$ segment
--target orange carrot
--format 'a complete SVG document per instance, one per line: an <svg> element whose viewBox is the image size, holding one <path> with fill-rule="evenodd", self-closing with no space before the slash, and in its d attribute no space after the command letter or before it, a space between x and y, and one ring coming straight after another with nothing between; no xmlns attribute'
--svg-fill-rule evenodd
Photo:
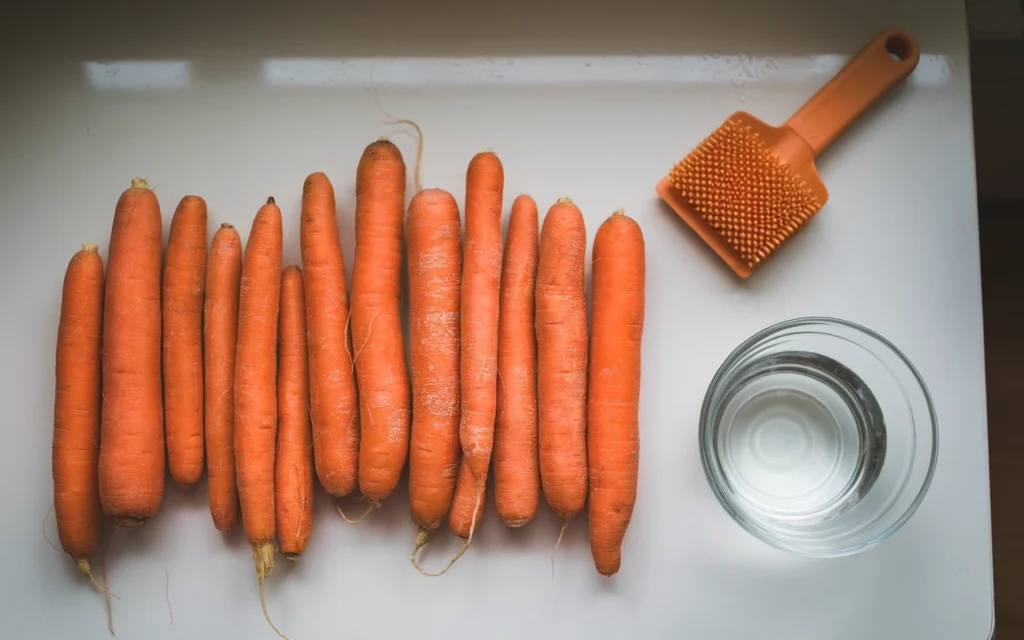
<svg viewBox="0 0 1024 640"><path fill-rule="evenodd" d="M588 344L584 273L585 269L586 233L582 213L569 199L563 198L550 208L545 218L541 233L536 289L536 328L538 355L538 419L540 475L545 496L549 504L560 517L571 518L582 510L587 496L586 422L587 386L587 352Z"/></svg>
<svg viewBox="0 0 1024 640"><path fill-rule="evenodd" d="M480 484L474 477L465 458L460 462L458 477L449 515L449 527L454 535L467 540L481 521L486 505L486 475L484 481L483 489L480 489Z"/></svg>
<svg viewBox="0 0 1024 640"><path fill-rule="evenodd" d="M256 215L245 249L241 274L235 371L235 419L234 444L238 485L245 531L255 551L270 546L271 569L275 528L274 497L274 467L277 421L277 333L282 253L282 224L280 211L271 197Z"/></svg>
<svg viewBox="0 0 1024 640"><path fill-rule="evenodd" d="M237 480L244 530L253 550L263 610L269 624L280 634L267 615L263 591L263 580L273 571L276 524L274 485L276 437L278 413L277 382L277 330L279 314L282 256L282 214L272 198L256 214L244 251L240 287L235 372L235 415L234 444Z"/></svg>
<svg viewBox="0 0 1024 640"><path fill-rule="evenodd" d="M592 552L597 570L605 576L618 572L621 561L621 545L630 520L636 498L639 452L638 408L641 370L641 343L644 319L645 295L645 252L643 236L637 223L619 211L601 225L594 240L593 253L593 324L590 349L590 367L587 446L590 469L589 510L589 533Z"/></svg>
<svg viewBox="0 0 1024 640"><path fill-rule="evenodd" d="M203 431L203 355L202 344L203 310L206 271L207 209L205 201L197 196L184 196L172 217L164 269L162 298L164 398L168 459L172 478L180 484L194 484L201 478L204 460Z"/></svg>
<svg viewBox="0 0 1024 640"><path fill-rule="evenodd" d="M211 514L216 528L224 532L232 527L238 516L238 501L233 444L234 420L233 382L237 333L238 304L242 257L241 242L237 231L232 225L224 223L215 234L210 248L204 316L205 372L205 438Z"/></svg>
<svg viewBox="0 0 1024 640"><path fill-rule="evenodd" d="M538 254L538 219L536 203L528 195L520 195L513 203L508 230L502 274L498 331L498 372L497 413L494 448L494 475L495 501L500 518L510 527L522 526L534 517L539 501L540 487L537 446L537 401L536 377L537 373L534 296Z"/></svg>
<svg viewBox="0 0 1024 640"><path fill-rule="evenodd" d="M56 352L56 377L52 455L52 467L54 486L54 508L60 542L64 550L75 562L79 570L100 590L91 572L90 557L97 550L100 524L100 508L97 486L100 419L101 345L104 283L103 264L96 245L85 245L69 261L64 280Z"/></svg>
<svg viewBox="0 0 1024 640"><path fill-rule="evenodd" d="M360 403L360 422L359 485L364 496L376 505L391 493L399 481L409 448L410 410L410 392L400 313L400 295L406 174L404 162L398 148L387 140L377 140L365 149L357 169L355 228L356 240L352 287L352 345Z"/></svg>
<svg viewBox="0 0 1024 640"><path fill-rule="evenodd" d="M328 493L337 498L346 495L356 488L359 440L357 396L348 337L349 306L344 267L335 214L335 200L333 188L324 173L314 173L307 177L303 190L300 236L305 292L307 300L307 326L309 346L310 400L316 473L321 484Z"/></svg>
<svg viewBox="0 0 1024 640"><path fill-rule="evenodd" d="M279 417L275 470L275 492L276 526L280 547L286 558L294 560L304 551L310 535L313 516L313 488L312 443L308 408L309 388L305 310L302 273L298 266L288 266L282 274L279 330L278 403Z"/></svg>
<svg viewBox="0 0 1024 640"><path fill-rule="evenodd" d="M108 254L103 323L103 355L101 439L99 462L99 494L104 513L120 526L141 525L159 511L164 487L165 451L161 373L161 264L162 224L157 198L143 179L134 179L131 187L122 194L116 207Z"/></svg>
<svg viewBox="0 0 1024 640"><path fill-rule="evenodd" d="M460 453L459 438L460 398L459 351L462 254L460 214L454 198L444 190L432 189L416 193L409 206L408 223L408 266L409 272L411 364L413 387L413 416L409 457L409 487L412 518L419 527L430 530L439 528L451 502Z"/></svg>
<svg viewBox="0 0 1024 640"><path fill-rule="evenodd" d="M490 463L493 445L496 398L499 292L502 253L501 222L502 196L504 180L502 163L493 152L484 152L476 155L469 164L466 182L466 239L462 285L461 356L462 415L460 426L460 443L468 466L478 484L478 491L482 491Z"/></svg>

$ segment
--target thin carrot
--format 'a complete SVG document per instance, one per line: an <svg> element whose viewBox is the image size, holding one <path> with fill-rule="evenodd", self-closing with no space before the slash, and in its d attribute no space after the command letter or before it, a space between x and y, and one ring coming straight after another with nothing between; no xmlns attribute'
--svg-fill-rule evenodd
<svg viewBox="0 0 1024 640"><path fill-rule="evenodd" d="M287 559L295 559L303 552L310 537L313 517L313 478L312 445L308 406L309 390L305 309L302 274L298 266L289 266L282 273L279 331L278 403L279 417L275 466L275 492L276 526L280 548Z"/></svg>
<svg viewBox="0 0 1024 640"><path fill-rule="evenodd" d="M162 303L164 400L168 457L171 476L176 482L187 485L198 482L202 474L204 458L203 427L203 361L202 338L206 270L207 208L205 201L197 196L185 196L180 202L172 218L164 269Z"/></svg>
<svg viewBox="0 0 1024 640"><path fill-rule="evenodd" d="M483 152L476 155L469 164L466 182L466 240L462 286L461 357L462 415L460 426L460 441L464 457L478 485L478 492L482 492L490 463L493 446L496 398L499 295L502 253L501 222L502 196L504 180L502 163L493 152Z"/></svg>
<svg viewBox="0 0 1024 640"><path fill-rule="evenodd" d="M223 531L231 529L238 516L238 500L233 443L234 421L234 405L233 382L237 333L238 304L242 259L241 242L237 231L232 225L224 223L214 235L209 254L204 320L205 372L205 439L211 516L217 529Z"/></svg>
<svg viewBox="0 0 1024 640"><path fill-rule="evenodd" d="M591 338L587 444L590 469L589 510L589 533L592 552L597 570L604 575L613 575L620 567L622 542L631 517L636 497L639 455L639 424L638 411L641 369L641 343L644 320L645 294L645 251L642 233L636 222L622 214L621 209L602 224L595 237L593 249L593 325Z"/></svg>
<svg viewBox="0 0 1024 640"><path fill-rule="evenodd" d="M495 501L499 516L510 527L522 526L532 519L538 506L540 490L537 444L537 362L534 297L538 257L538 218L536 202L527 195L519 195L512 205L503 263L498 332L498 372L497 413L494 448L494 477Z"/></svg>
<svg viewBox="0 0 1024 640"><path fill-rule="evenodd" d="M401 153L395 145L386 140L377 140L365 149L357 168L355 226L356 240L352 287L352 341L360 405L360 422L359 484L364 497L377 505L392 492L399 481L408 454L410 421L410 391L400 314L400 295L406 172Z"/></svg>
<svg viewBox="0 0 1024 640"><path fill-rule="evenodd" d="M449 515L449 527L455 536L465 539L470 539L482 518L486 505L486 476L482 490L480 484L472 474L467 461L464 457L460 463L458 477Z"/></svg>
<svg viewBox="0 0 1024 640"><path fill-rule="evenodd" d="M264 614L271 625L263 596L263 581L274 569L275 510L274 487L277 420L277 330L280 298L282 255L282 214L272 198L256 214L245 248L241 275L235 372L235 416L234 443L238 486L244 529L253 551Z"/></svg>
<svg viewBox="0 0 1024 640"><path fill-rule="evenodd" d="M333 188L324 173L314 173L307 177L303 190L300 236L305 293L307 300L307 326L309 346L310 400L316 473L322 486L331 496L340 497L354 491L357 481L359 438L357 396L348 337L349 305L344 266L335 215L335 198Z"/></svg>
<svg viewBox="0 0 1024 640"><path fill-rule="evenodd" d="M103 355L101 439L99 461L99 494L104 513L120 526L141 525L159 511L164 488L165 452L161 372L161 258L162 226L158 201L144 179L135 179L119 199L115 212L108 254L103 323Z"/></svg>
<svg viewBox="0 0 1024 640"><path fill-rule="evenodd" d="M56 352L56 375L52 461L54 488L54 509L61 546L97 590L101 590L91 572L90 556L97 551L100 525L100 507L97 486L100 421L101 346L104 284L103 265L96 245L85 245L69 261L64 280Z"/></svg>
<svg viewBox="0 0 1024 640"><path fill-rule="evenodd" d="M584 274L585 270L586 234L582 213L568 198L562 198L548 210L541 230L536 292L536 326L538 357L538 419L540 475L544 493L549 504L560 517L571 518L582 510L587 496L586 417L587 391L587 352L588 344Z"/></svg>
<svg viewBox="0 0 1024 640"><path fill-rule="evenodd" d="M462 253L460 214L454 198L445 190L431 189L417 193L410 202L407 225L410 310L410 357L413 386L413 412L409 458L409 487L412 518L421 529L437 530L448 511L454 489L459 457L460 381L459 368Z"/></svg>

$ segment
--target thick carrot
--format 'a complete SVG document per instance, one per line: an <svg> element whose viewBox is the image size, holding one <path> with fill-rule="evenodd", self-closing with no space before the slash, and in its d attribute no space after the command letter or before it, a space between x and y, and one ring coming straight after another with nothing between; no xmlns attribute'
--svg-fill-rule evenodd
<svg viewBox="0 0 1024 640"><path fill-rule="evenodd" d="M359 438L356 389L348 337L349 305L344 267L335 214L335 198L332 185L323 173L314 173L307 177L303 190L300 238L307 309L307 326L309 346L310 400L316 473L322 486L331 496L342 497L355 489L357 480Z"/></svg>
<svg viewBox="0 0 1024 640"><path fill-rule="evenodd" d="M451 502L459 459L460 380L459 369L462 252L460 216L456 202L448 192L432 189L416 193L409 206L408 222L408 259L410 306L410 357L413 386L413 412L409 458L409 487L412 518L419 527L431 530L439 528Z"/></svg>
<svg viewBox="0 0 1024 640"><path fill-rule="evenodd" d="M115 212L109 248L104 302L101 442L99 460L99 494L104 513L121 526L141 525L159 511L164 488L165 450L161 374L161 264L162 222L157 198L143 179L136 179L120 197Z"/></svg>
<svg viewBox="0 0 1024 640"><path fill-rule="evenodd" d="M237 229L226 223L215 233L210 250L207 278L204 321L205 371L205 439L211 515L217 530L226 531L232 527L238 516L238 500L233 443L234 421L234 401L233 382L237 333L238 304L242 259L241 243Z"/></svg>
<svg viewBox="0 0 1024 640"><path fill-rule="evenodd" d="M601 225L594 240L593 253L593 312L591 340L587 446L590 469L589 510L589 533L592 552L597 570L605 576L618 572L621 561L621 545L632 514L636 496L639 454L639 432L638 411L641 369L641 345L645 305L645 252L643 236L637 223L619 211Z"/></svg>
<svg viewBox="0 0 1024 640"><path fill-rule="evenodd" d="M266 572L273 568L273 541L275 536L274 487L274 466L278 412L277 401L277 334L282 254L282 224L280 211L271 197L256 215L245 248L241 274L235 371L235 415L234 444L238 485L245 531L255 551L262 553L261 549L269 548L270 566Z"/></svg>
<svg viewBox="0 0 1024 640"><path fill-rule="evenodd" d="M481 490L479 482L473 475L465 458L460 462L458 477L449 515L449 527L454 535L467 540L481 521L486 505L486 476Z"/></svg>
<svg viewBox="0 0 1024 640"><path fill-rule="evenodd" d="M172 218L164 269L162 298L164 399L168 458L172 478L180 484L194 484L201 478L204 460L203 425L204 402L203 395L203 361L202 338L207 252L207 205L200 196L185 196L180 202Z"/></svg>
<svg viewBox="0 0 1024 640"><path fill-rule="evenodd" d="M588 343L584 273L585 269L586 233L582 213L569 199L563 198L550 208L545 217L541 233L536 290L536 328L538 355L538 422L540 475L545 497L555 512L563 518L570 518L582 511L587 495L586 422L587 386L587 353Z"/></svg>
<svg viewBox="0 0 1024 640"><path fill-rule="evenodd" d="M96 245L85 245L69 261L64 280L56 352L56 376L52 454L52 468L54 487L54 507L59 537L63 549L75 562L77 567L99 589L91 573L90 556L97 550L100 524L100 508L97 486L100 422L101 346L104 284L103 265Z"/></svg>
<svg viewBox="0 0 1024 640"><path fill-rule="evenodd" d="M313 478L312 445L308 406L309 388L305 308L302 273L298 266L289 266L282 273L279 331L278 401L279 417L275 466L275 492L276 526L280 548L287 559L295 559L304 551L311 532L313 513Z"/></svg>
<svg viewBox="0 0 1024 640"><path fill-rule="evenodd" d="M351 301L353 354L360 402L360 423L359 484L364 496L374 504L384 500L397 485L406 461L409 445L410 413L410 391L400 314L400 295L406 172L399 149L389 141L379 140L365 148L357 169L355 226L356 238Z"/></svg>
<svg viewBox="0 0 1024 640"><path fill-rule="evenodd" d="M282 257L282 224L281 213L272 196L256 215L244 251L240 287L235 372L235 408L234 443L238 488L244 529L253 551L263 610L269 624L280 634L267 615L262 582L273 570L276 523L274 481L278 407L277 384L277 332L279 315Z"/></svg>
<svg viewBox="0 0 1024 640"><path fill-rule="evenodd" d="M469 164L466 182L466 239L462 285L461 358L462 415L460 426L460 443L467 463L482 492L490 463L493 445L496 397L499 295L502 254L501 221L502 197L504 180L502 163L493 152L483 152L476 155Z"/></svg>
<svg viewBox="0 0 1024 640"><path fill-rule="evenodd" d="M499 319L497 414L494 448L494 477L495 501L499 516L510 527L520 527L534 517L539 501L540 483L538 466L536 377L537 373L534 296L538 256L538 218L536 202L527 195L519 195L512 205L502 271Z"/></svg>

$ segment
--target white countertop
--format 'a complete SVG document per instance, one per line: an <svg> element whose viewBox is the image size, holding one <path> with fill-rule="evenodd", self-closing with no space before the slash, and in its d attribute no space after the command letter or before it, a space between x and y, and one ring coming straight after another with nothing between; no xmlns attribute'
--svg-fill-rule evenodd
<svg viewBox="0 0 1024 640"><path fill-rule="evenodd" d="M209 202L211 227L228 220L245 234L260 203L274 194L285 215L285 261L298 262L298 203L305 174L325 170L338 190L343 249L351 265L354 168L366 143L389 134L411 161L415 143L402 127L382 123L371 86L388 112L418 121L426 135L423 182L462 194L466 164L475 151L493 147L506 165L506 208L517 192L530 192L543 207L565 194L584 211L591 239L603 217L621 205L642 224L648 247L648 304L641 404L642 446L639 496L618 576L602 580L593 569L583 520L568 527L552 581L549 560L559 523L545 507L524 531L508 531L490 509L469 552L446 577L424 579L407 562L414 535L404 486L370 519L355 528L342 522L320 492L311 544L299 564L280 568L267 581L268 606L277 625L295 640L335 637L505 638L634 637L983 640L991 631L993 603L980 277L966 23L959 0L746 3L739 0L513 3L501 13L475 1L292 4L287 10L265 0L235 11L188 0L148 11L127 3L103 13L81 8L19 9L1 44L0 264L5 275L0 403L6 410L0 459L2 529L8 557L0 593L5 636L107 638L104 604L39 531L52 499L50 471L54 349L62 277L67 261L82 243L99 243L105 257L114 203L134 175L151 179L168 223L180 196L196 192ZM696 431L701 399L715 368L739 342L770 323L802 315L832 315L864 324L892 340L913 360L932 391L940 424L940 452L932 489L915 517L889 541L861 555L834 560L801 559L770 548L741 530L716 503L699 466ZM894 24L916 35L924 57L913 79L845 135L818 163L832 197L824 209L748 282L739 282L655 196L655 181L731 112L742 109L779 124L878 30ZM223 537L211 525L204 485L190 493L169 485L160 516L143 528L119 533L110 567L118 636L130 638L273 638L260 613L251 555L241 532ZM424 558L438 566L457 546L446 534ZM173 625L165 601L165 569Z"/></svg>

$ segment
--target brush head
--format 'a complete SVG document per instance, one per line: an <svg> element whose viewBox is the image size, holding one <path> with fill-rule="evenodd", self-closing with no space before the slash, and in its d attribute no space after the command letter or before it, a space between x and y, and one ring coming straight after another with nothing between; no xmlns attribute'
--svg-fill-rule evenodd
<svg viewBox="0 0 1024 640"><path fill-rule="evenodd" d="M789 129L771 127L747 114L740 113L733 116L701 142L688 156L676 164L657 189L662 196L685 221L692 226L740 276L745 278L788 237L824 205L827 194L813 165L813 152Z"/></svg>

